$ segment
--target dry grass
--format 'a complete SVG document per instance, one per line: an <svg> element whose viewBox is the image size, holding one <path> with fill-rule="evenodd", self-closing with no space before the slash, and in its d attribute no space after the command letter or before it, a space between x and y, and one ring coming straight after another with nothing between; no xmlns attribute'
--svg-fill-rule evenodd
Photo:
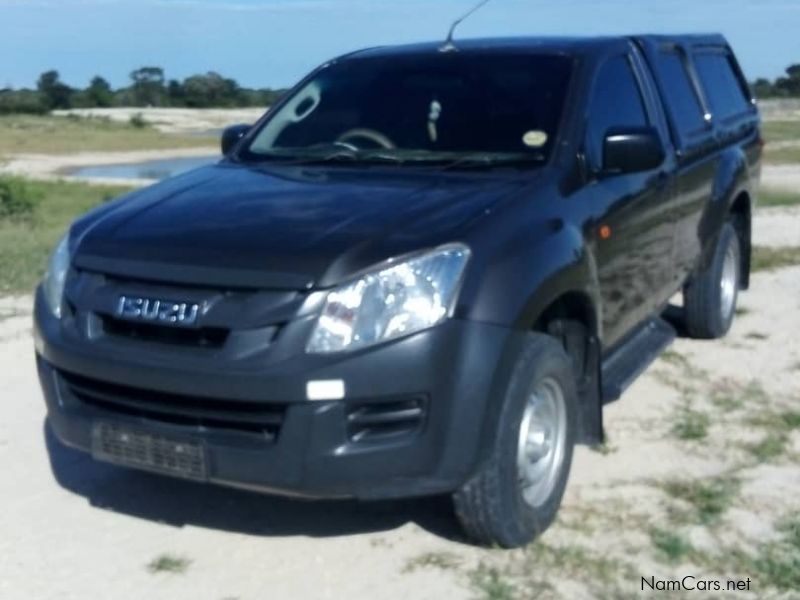
<svg viewBox="0 0 800 600"><path fill-rule="evenodd" d="M753 272L764 271L771 271L785 267L800 265L800 246L772 247L757 246L753 248L752 268Z"/></svg>
<svg viewBox="0 0 800 600"><path fill-rule="evenodd" d="M61 154L85 151L101 152L170 149L175 148L213 146L217 144L217 138L162 133L147 125L139 126L129 123L119 123L103 118L98 118L19 115L0 115L0 155L5 154L11 155L29 153Z"/></svg>

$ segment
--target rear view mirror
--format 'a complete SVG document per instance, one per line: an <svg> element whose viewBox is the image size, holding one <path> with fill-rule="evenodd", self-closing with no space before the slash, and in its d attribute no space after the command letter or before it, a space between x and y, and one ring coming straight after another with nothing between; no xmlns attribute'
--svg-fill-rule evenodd
<svg viewBox="0 0 800 600"><path fill-rule="evenodd" d="M251 126L247 124L237 124L224 129L221 140L221 150L223 155L227 155L250 130Z"/></svg>
<svg viewBox="0 0 800 600"><path fill-rule="evenodd" d="M619 174L640 172L654 169L660 166L665 158L665 152L659 135L655 128L614 128L609 130L605 137L603 147L603 173L608 174Z"/></svg>

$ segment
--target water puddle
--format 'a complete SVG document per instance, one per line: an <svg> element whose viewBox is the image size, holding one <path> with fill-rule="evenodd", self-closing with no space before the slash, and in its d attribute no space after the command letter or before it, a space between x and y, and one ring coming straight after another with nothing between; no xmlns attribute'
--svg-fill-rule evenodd
<svg viewBox="0 0 800 600"><path fill-rule="evenodd" d="M192 157L155 160L129 164L102 165L81 167L71 171L70 175L83 178L122 179L145 179L160 180L183 173L192 169L217 162L221 158L217 156L208 156L206 157Z"/></svg>

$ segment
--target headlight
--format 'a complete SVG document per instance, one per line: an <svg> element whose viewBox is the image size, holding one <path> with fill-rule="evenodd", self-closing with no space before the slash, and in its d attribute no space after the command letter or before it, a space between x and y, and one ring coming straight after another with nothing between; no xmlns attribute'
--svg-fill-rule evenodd
<svg viewBox="0 0 800 600"><path fill-rule="evenodd" d="M466 246L453 244L395 263L389 263L383 268L367 274L330 292L307 347L308 353L327 353L357 349L413 333L435 325L447 317L453 305L470 253Z"/></svg>
<svg viewBox="0 0 800 600"><path fill-rule="evenodd" d="M63 296L66 277L70 265L69 242L69 232L60 241L51 255L43 282L43 290L45 299L50 310L55 317L61 318Z"/></svg>

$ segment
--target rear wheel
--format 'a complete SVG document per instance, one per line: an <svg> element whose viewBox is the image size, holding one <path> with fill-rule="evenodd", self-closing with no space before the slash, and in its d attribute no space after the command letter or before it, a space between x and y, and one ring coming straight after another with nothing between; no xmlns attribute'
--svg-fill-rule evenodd
<svg viewBox="0 0 800 600"><path fill-rule="evenodd" d="M532 334L515 365L499 417L494 443L488 458L476 474L454 496L456 512L467 534L479 543L510 548L527 544L546 529L554 519L561 501L568 477L576 435L577 395L572 364L560 343L553 338L542 334Z"/></svg>
<svg viewBox="0 0 800 600"><path fill-rule="evenodd" d="M710 264L702 271L695 274L684 289L684 302L686 318L686 326L689 336L700 339L713 339L722 337L727 334L734 318L739 289L741 257L740 244L736 231L730 223L726 223L722 229Z"/></svg>

